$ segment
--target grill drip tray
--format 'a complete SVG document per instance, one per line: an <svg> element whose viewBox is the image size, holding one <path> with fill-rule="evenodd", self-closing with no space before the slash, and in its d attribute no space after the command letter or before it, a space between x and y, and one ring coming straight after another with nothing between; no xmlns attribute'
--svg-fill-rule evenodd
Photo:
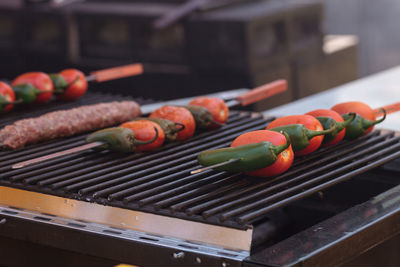
<svg viewBox="0 0 400 267"><path fill-rule="evenodd" d="M272 118L265 118L258 114L243 112L232 112L227 125L217 130L199 133L187 142L167 144L157 152L145 154L134 154L128 155L105 151L100 153L91 151L68 156L13 171L10 166L15 163L80 145L84 143L85 134L35 145L16 151L0 151L0 204L64 217L131 229L157 235L166 235L176 238L218 246L241 251L249 251L252 243L253 225L258 224L264 220L275 210L324 190L400 157L400 145L398 133L387 131L375 131L352 142L343 142L338 145L320 150L304 158L297 158L289 171L279 176L269 179L252 178L239 174L232 174L210 170L200 174L190 175L190 171L198 168L196 157L200 151L228 146L236 136L248 131L263 129Z"/></svg>

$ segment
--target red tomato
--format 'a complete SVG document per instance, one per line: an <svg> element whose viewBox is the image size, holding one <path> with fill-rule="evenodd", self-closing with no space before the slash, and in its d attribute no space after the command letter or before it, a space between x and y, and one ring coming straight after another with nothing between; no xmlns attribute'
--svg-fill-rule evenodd
<svg viewBox="0 0 400 267"><path fill-rule="evenodd" d="M266 141L270 142L274 145L281 145L286 143L286 137L280 133L272 131L264 130L259 130L248 132L243 134L238 137L232 142L231 147ZM246 173L252 176L267 177L277 175L282 173L286 171L291 165L294 159L294 155L291 145L287 149L280 153L275 163L267 167L257 170Z"/></svg>
<svg viewBox="0 0 400 267"><path fill-rule="evenodd" d="M224 123L228 120L229 114L229 110L227 106L223 100L218 98L212 97L198 97L190 102L189 105L201 106L207 109L211 114L216 122L223 123Z"/></svg>
<svg viewBox="0 0 400 267"><path fill-rule="evenodd" d="M42 103L47 102L51 98L53 94L54 88L52 81L48 75L42 72L30 72L23 74L14 79L12 83L12 86L24 84L31 84L37 89L41 91L43 91L43 93L39 93L36 97L34 103Z"/></svg>
<svg viewBox="0 0 400 267"><path fill-rule="evenodd" d="M177 140L185 140L193 136L195 131L195 127L196 127L194 118L192 114L186 109L181 107L171 106L164 106L157 109L151 113L149 117L154 118L162 118L167 119L171 121L183 124L186 127L182 131L178 132Z"/></svg>
<svg viewBox="0 0 400 267"><path fill-rule="evenodd" d="M331 109L342 115L348 113L353 112L368 120L374 121L376 120L376 116L374 110L366 104L361 102L355 101L349 101L351 102L346 102L340 103L332 107ZM368 129L365 134L367 134L372 131L374 127L373 126L369 128Z"/></svg>
<svg viewBox="0 0 400 267"><path fill-rule="evenodd" d="M84 95L87 90L88 86L88 82L87 82L84 74L80 71L76 69L67 69L65 70L64 70L59 73L66 81L69 85L65 90L65 92L60 95L57 95L57 98L64 100L75 100L79 98Z"/></svg>
<svg viewBox="0 0 400 267"><path fill-rule="evenodd" d="M336 122L342 122L344 121L341 115L335 111L326 109L318 109L309 112L305 114L308 115L310 115L314 117L319 117L321 116L333 118ZM322 145L324 146L330 146L338 143L343 139L345 135L346 129L344 129L338 133L335 139L330 142Z"/></svg>
<svg viewBox="0 0 400 267"><path fill-rule="evenodd" d="M133 131L136 139L142 141L148 141L154 139L156 135L154 128L157 128L158 132L158 138L153 142L149 144L141 145L136 146L137 151L148 151L153 150L163 145L165 139L165 135L161 127L157 124L151 121L145 120L139 120L137 121L132 121L121 124L120 127L128 128Z"/></svg>
<svg viewBox="0 0 400 267"><path fill-rule="evenodd" d="M312 116L308 115L292 115L288 116L282 117L271 122L266 128L268 130L277 127L287 125L296 124L300 124L304 125L307 129L315 131L320 131L324 130L322 125L317 119ZM320 136L316 136L311 139L308 146L302 150L294 152L296 156L300 156L309 154L313 152L319 148L323 140L324 136L322 135Z"/></svg>
<svg viewBox="0 0 400 267"><path fill-rule="evenodd" d="M3 104L9 102L14 102L15 100L15 96L14 92L11 87L7 84L3 82L0 81L0 112L4 111L6 112L12 109L13 105L11 104Z"/></svg>

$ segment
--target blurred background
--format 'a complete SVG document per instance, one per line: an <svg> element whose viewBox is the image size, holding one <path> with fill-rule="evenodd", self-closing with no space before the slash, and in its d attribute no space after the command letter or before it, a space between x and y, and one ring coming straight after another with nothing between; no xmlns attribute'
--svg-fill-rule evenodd
<svg viewBox="0 0 400 267"><path fill-rule="evenodd" d="M70 66L86 72L136 62L144 63L144 75L91 85L89 89L157 99L172 99L243 87L252 88L280 77L289 80L289 91L257 104L255 110L263 110L301 98L400 64L400 39L397 26L400 2L395 0L218 0L120 0L116 1L96 0L0 0L0 78L9 80L26 71L57 72Z"/></svg>

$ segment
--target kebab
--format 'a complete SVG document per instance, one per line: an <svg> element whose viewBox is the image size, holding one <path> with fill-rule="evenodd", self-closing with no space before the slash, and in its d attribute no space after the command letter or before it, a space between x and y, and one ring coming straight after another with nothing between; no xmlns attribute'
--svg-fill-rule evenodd
<svg viewBox="0 0 400 267"><path fill-rule="evenodd" d="M70 101L75 100L83 96L87 90L88 86L88 82L96 81L97 82L101 82L135 75L139 75L143 73L143 69L142 64L131 64L129 65L101 70L93 72L88 76L86 76L80 71L76 69L66 69L56 74L48 74L41 72L30 72L22 74L15 78L12 82L12 86L15 96L19 103L44 103L50 100L54 94L57 99ZM11 109L9 105L7 111Z"/></svg>
<svg viewBox="0 0 400 267"><path fill-rule="evenodd" d="M239 104L243 105L247 105L276 94L286 90L287 84L285 80L280 80L258 87L237 97L233 100L227 101L227 106L231 107ZM88 144L71 149L59 152L13 165L12 168L21 168L21 167L39 162L49 159L58 157L97 147L101 147L101 142L94 144L89 142ZM12 148L21 147L29 142L16 142L20 140L12 140L15 144L8 145L10 140L4 140L10 138L8 132L16 127L23 132L25 130L23 121L17 121L12 126L8 126L2 130L0 130L0 143L7 147ZM54 115L49 116L46 114L41 117L29 120L38 120L45 125L47 117L53 118ZM115 124L132 119L134 114L130 114L130 118L125 118L121 120L115 120L111 122ZM72 134L96 129L98 128L88 127L81 131L76 131ZM53 138L63 136L69 136L67 135L57 135L57 131L54 131L54 136L50 137ZM180 130L178 134L191 127L184 126ZM42 139L40 135L35 138L34 142L38 142ZM27 135L31 133L28 131L23 138L27 139ZM184 109L191 117L192 115L188 110ZM60 127L67 127L60 122ZM78 107L74 113L79 114ZM67 114L71 111L63 111L63 113ZM145 110L149 107L143 106L142 108ZM140 111L136 114L136 116L140 116ZM107 149L113 150L110 145ZM126 114L123 110L122 114ZM90 124L90 121L85 123ZM79 124L86 124L81 122ZM7 138L1 137L6 136Z"/></svg>
<svg viewBox="0 0 400 267"><path fill-rule="evenodd" d="M333 109L340 110L343 114L343 119L336 111L320 109L308 112L306 115L293 115L279 118L271 122L266 129L277 132L287 133L290 137L295 155L306 155L316 150L322 144L324 139L328 137L325 143L325 146L336 144L344 138L346 132L350 132L348 139L353 139L366 134L371 130L374 125L383 121L386 117L386 108L391 113L400 110L400 103L391 104L382 108L378 108L374 110L364 103L358 102L346 102L334 106ZM285 171L290 167L291 163L286 151L285 158L289 159L288 161L275 163L275 160L266 160L264 168L254 170L254 165L248 163L252 160L262 162L261 154L263 153L267 159L271 159L271 153L276 156L276 149L260 152L254 149L255 147L260 148L264 145L261 141L272 141L273 137L266 135L262 140L258 135L263 131L253 131L241 135L237 139L245 140L245 144L253 144L252 148L234 141L230 148L226 148L201 152L198 157L198 162L202 165L207 167L191 171L192 175L210 169L214 169L235 172L244 172L252 176L266 177L276 175ZM383 114L383 118L376 120L375 116ZM373 120L365 119L361 114ZM237 148L231 148L235 146L240 146Z"/></svg>

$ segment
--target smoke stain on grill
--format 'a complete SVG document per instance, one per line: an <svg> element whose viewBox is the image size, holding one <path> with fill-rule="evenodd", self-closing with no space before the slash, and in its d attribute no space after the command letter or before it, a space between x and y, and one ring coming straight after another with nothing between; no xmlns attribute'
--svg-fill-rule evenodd
<svg viewBox="0 0 400 267"><path fill-rule="evenodd" d="M271 118L265 118L255 113L233 111L227 125L217 130L200 132L188 141L170 143L151 153L125 155L108 151L100 152L91 151L63 157L12 171L9 166L19 161L82 144L87 134L36 144L17 151L0 151L0 185L12 187L79 200L185 219L241 229L246 229L266 218L270 213L295 201L317 193L336 184L347 180L354 176L399 157L400 141L397 133L376 131L353 141L345 141L335 146L321 149L307 157L297 158L290 170L279 176L266 179L250 177L240 174L233 174L211 170L190 176L190 171L198 167L196 156L200 151L228 146L234 138L246 131L264 129ZM75 103L50 103L49 106L37 107L29 115L17 110L8 117L0 117L0 125L4 125L26 116L36 116L60 108L69 108L83 104L90 104L127 98L96 94L88 94L85 98Z"/></svg>

